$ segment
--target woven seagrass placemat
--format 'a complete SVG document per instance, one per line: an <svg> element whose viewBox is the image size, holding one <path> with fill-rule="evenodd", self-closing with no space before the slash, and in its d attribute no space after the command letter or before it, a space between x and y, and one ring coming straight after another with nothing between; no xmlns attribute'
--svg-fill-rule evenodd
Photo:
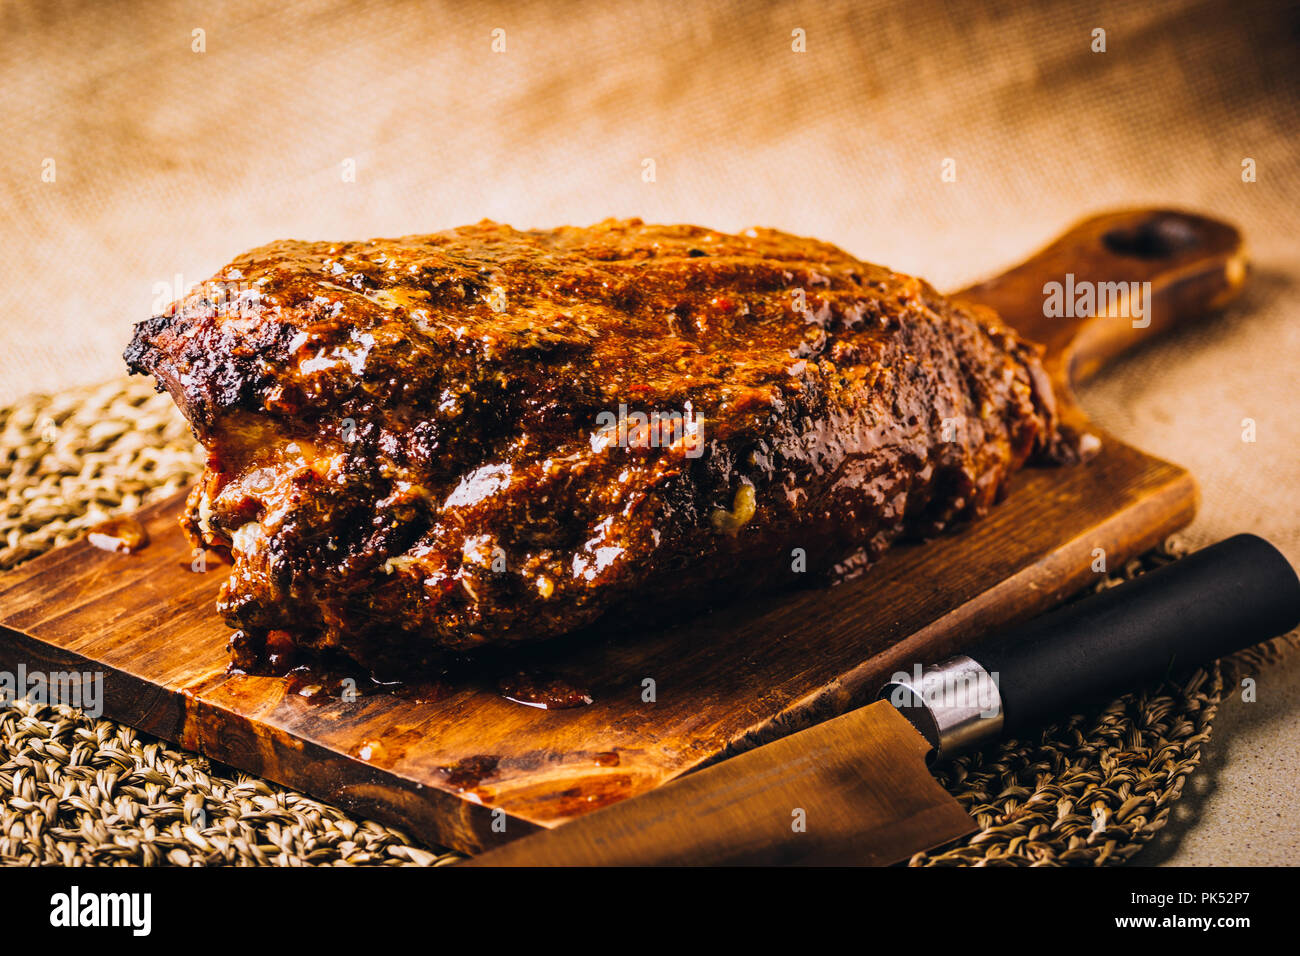
<svg viewBox="0 0 1300 956"><path fill-rule="evenodd" d="M398 829L366 821L284 787L223 767L106 719L92 719L69 707L17 701L0 704L0 862L8 864L129 865L439 865L460 859L454 852L420 845ZM1155 684L1044 730L1036 739L1010 740L944 768L940 780L978 821L981 830L954 848L914 857L912 865L1114 864L1131 858L1164 826L1208 739L1217 709L1235 682L1235 671L1280 654L1281 641L1199 671L1180 686ZM122 380L52 396L33 396L0 411L0 571L68 541L109 515L133 511L145 501L180 490L201 471L201 455L172 403L143 380ZM1132 562L1097 586L1106 587L1176 558L1181 549L1173 542Z"/></svg>

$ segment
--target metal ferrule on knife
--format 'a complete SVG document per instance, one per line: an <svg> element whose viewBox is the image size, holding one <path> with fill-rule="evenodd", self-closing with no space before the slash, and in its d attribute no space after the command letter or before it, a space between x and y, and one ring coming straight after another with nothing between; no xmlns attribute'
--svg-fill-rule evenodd
<svg viewBox="0 0 1300 956"><path fill-rule="evenodd" d="M933 749L929 759L933 762L964 752L977 749L1001 735L1003 724L1002 700L997 685L997 677L968 655L959 655L920 670L919 665L913 675L899 674L882 689L880 697L889 700L927 740Z"/></svg>

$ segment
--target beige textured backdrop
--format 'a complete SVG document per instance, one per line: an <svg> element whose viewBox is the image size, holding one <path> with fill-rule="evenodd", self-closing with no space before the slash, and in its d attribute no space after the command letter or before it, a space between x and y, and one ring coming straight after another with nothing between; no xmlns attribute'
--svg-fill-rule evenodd
<svg viewBox="0 0 1300 956"><path fill-rule="evenodd" d="M1081 215L1113 204L1180 204L1232 219L1246 230L1258 268L1246 299L1219 320L1149 347L1087 389L1084 402L1103 427L1192 469L1203 485L1203 510L1190 535L1197 545L1243 529L1266 533L1300 564L1297 505L1300 266L1297 59L1300 17L1292 3L1158 1L1139 5L789 3L409 4L11 3L0 6L0 331L0 400L117 375L130 322L146 317L171 283L204 280L238 251L277 238L355 238L429 231L489 217L523 227L590 222L614 214L735 229L758 223L831 240L860 256L955 287L1013 262ZM1300 848L1291 780L1300 768L1300 664L1262 674L1260 702L1228 707L1197 797L1157 855L1181 862L1289 862ZM1241 442L1241 419L1258 422L1258 441ZM1241 181L1244 157L1257 161L1258 183ZM940 162L955 159L957 182L940 182ZM1106 53L1091 52L1092 29L1106 29ZM791 51L794 29L806 30L807 53ZM491 52L493 28L505 30L506 52ZM656 160L657 182L642 181L645 158ZM205 30L206 53L192 51L194 29ZM355 161L356 182L343 182L342 163ZM57 181L41 180L49 158Z"/></svg>

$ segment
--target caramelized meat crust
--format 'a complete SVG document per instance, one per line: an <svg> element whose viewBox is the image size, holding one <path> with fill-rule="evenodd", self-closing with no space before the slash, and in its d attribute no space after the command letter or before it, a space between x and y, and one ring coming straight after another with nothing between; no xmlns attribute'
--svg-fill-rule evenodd
<svg viewBox="0 0 1300 956"><path fill-rule="evenodd" d="M697 227L610 220L588 228L520 231L488 221L431 235L359 242L275 242L244 254L165 313L138 324L125 360L169 391L209 454L206 471L190 498L183 522L195 544L228 550L234 564L218 605L229 624L253 635L286 630L299 645L336 649L381 672L436 663L442 654L548 638L581 627L613 609L639 613L705 598L860 572L902 534L927 535L988 510L1003 493L1011 471L1057 445L1053 398L1035 347L1021 340L987 309L947 300L922 281L856 260L832 245L759 228L734 236Z"/></svg>

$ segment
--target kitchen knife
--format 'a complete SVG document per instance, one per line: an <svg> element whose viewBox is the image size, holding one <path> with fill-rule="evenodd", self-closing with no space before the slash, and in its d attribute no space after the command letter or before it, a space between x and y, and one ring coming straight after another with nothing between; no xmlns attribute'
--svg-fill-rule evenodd
<svg viewBox="0 0 1300 956"><path fill-rule="evenodd" d="M1010 729L1033 729L1077 704L1179 670L1185 670L1291 630L1300 620L1300 580L1285 558L1263 538L1242 534L1058 610L940 664L894 676L875 703L687 775L654 790L475 857L463 866L577 865L891 864L976 830L973 820L933 778L926 764L987 743Z"/></svg>

